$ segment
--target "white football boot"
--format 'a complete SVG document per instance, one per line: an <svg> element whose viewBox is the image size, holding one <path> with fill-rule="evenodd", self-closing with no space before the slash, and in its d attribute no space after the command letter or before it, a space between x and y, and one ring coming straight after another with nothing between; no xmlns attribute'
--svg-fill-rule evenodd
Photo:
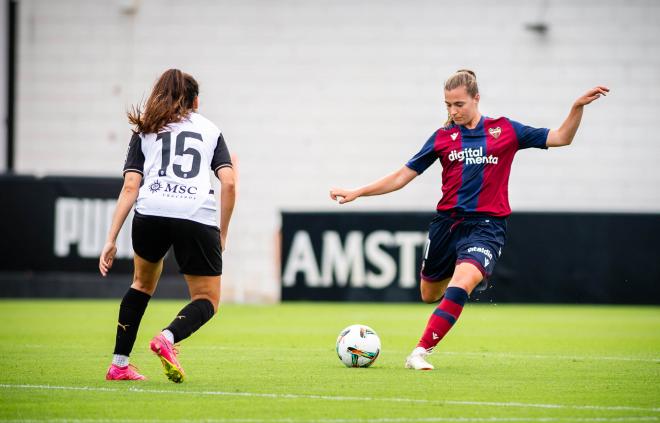
<svg viewBox="0 0 660 423"><path fill-rule="evenodd" d="M434 366L426 361L426 358L431 352L422 347L416 347L412 352L407 358L405 363L405 367L409 369L422 370L433 370Z"/></svg>

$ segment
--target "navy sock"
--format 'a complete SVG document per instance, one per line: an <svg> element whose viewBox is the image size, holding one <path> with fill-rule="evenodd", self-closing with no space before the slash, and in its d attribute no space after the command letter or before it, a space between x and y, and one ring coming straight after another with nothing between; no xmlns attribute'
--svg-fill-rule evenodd
<svg viewBox="0 0 660 423"><path fill-rule="evenodd" d="M129 287L121 302L119 312L114 354L129 356L131 352L136 339L139 326L143 315L146 309L151 296L145 293Z"/></svg>
<svg viewBox="0 0 660 423"><path fill-rule="evenodd" d="M175 343L187 338L213 317L215 313L213 305L209 300L203 299L193 301L184 307L166 329L171 331L174 337Z"/></svg>

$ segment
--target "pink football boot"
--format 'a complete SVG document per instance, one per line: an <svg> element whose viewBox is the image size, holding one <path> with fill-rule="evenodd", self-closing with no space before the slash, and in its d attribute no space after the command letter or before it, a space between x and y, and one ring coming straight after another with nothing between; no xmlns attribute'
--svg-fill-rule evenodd
<svg viewBox="0 0 660 423"><path fill-rule="evenodd" d="M137 368L130 364L125 367L120 367L112 363L107 372L106 376L106 380L146 380L146 377L139 373Z"/></svg>
<svg viewBox="0 0 660 423"><path fill-rule="evenodd" d="M162 334L159 334L150 341L150 348L160 359L167 377L172 381L176 383L180 383L184 381L185 374L177 358L178 351L174 347Z"/></svg>

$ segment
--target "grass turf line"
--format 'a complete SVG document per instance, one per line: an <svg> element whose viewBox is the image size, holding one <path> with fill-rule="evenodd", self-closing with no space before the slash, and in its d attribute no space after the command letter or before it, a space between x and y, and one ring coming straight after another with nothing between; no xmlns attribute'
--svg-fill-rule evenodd
<svg viewBox="0 0 660 423"><path fill-rule="evenodd" d="M105 382L103 378L111 356L119 301L0 300L0 355L4 370L0 390L0 420L61 419L201 420L236 421L243 419L266 422L334 419L354 422L405 419L494 421L532 419L636 421L654 421L660 419L660 307L546 306L490 305L469 304L458 323L429 360L437 366L434 372L415 372L402 368L405 355L416 344L433 305L296 303L273 306L222 306L220 314L181 345L181 361L189 378L181 386L169 382L162 373L159 360L148 351L148 339L171 320L185 302L155 300L146 312L131 360L151 380L144 382ZM352 323L366 323L378 332L384 348L373 369L347 369L335 356L334 345L338 331ZM39 385L90 389L43 389ZM199 392L233 393L237 395L204 395ZM329 400L323 397L350 397L350 400Z"/></svg>

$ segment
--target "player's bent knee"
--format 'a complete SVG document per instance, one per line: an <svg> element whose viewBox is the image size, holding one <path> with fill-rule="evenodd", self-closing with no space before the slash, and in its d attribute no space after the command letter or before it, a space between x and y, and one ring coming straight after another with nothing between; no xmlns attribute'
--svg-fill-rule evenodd
<svg viewBox="0 0 660 423"><path fill-rule="evenodd" d="M437 302L441 299L445 290L443 283L426 283L422 282L421 291L421 297L423 302L429 304Z"/></svg>
<svg viewBox="0 0 660 423"><path fill-rule="evenodd" d="M441 297L442 296L434 293L421 292L422 301L427 304L431 304L435 303L439 301Z"/></svg>
<svg viewBox="0 0 660 423"><path fill-rule="evenodd" d="M421 298L423 302L429 304L436 303L441 300L442 297L450 280L449 278L433 281L422 278L421 282L420 287Z"/></svg>
<svg viewBox="0 0 660 423"><path fill-rule="evenodd" d="M151 281L144 281L136 277L135 276L133 282L130 287L141 292L151 295L155 292L156 284Z"/></svg>
<svg viewBox="0 0 660 423"><path fill-rule="evenodd" d="M449 284L449 286L458 287L463 289L470 294L474 288L484 279L484 273L472 263L462 263L457 266Z"/></svg>
<svg viewBox="0 0 660 423"><path fill-rule="evenodd" d="M191 298L192 301L201 300L205 300L213 305L214 314L216 314L218 310L220 297L220 276L201 276L189 275L185 274L184 277L189 287Z"/></svg>

